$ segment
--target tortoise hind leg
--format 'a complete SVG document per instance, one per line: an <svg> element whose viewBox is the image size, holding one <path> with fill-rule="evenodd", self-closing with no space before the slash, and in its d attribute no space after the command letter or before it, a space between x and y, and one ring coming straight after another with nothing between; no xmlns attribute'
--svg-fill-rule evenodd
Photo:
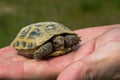
<svg viewBox="0 0 120 80"><path fill-rule="evenodd" d="M46 56L52 53L53 51L53 47L51 42L48 42L44 44L37 49L33 54L34 55L33 58L38 59L44 58Z"/></svg>

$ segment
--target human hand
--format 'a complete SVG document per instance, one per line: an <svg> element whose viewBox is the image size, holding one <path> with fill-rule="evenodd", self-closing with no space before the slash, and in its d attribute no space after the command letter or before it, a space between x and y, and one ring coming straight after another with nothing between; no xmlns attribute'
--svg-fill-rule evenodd
<svg viewBox="0 0 120 80"><path fill-rule="evenodd" d="M95 37L87 42L84 42L83 43L80 49L75 53L73 57L73 61L70 65L65 68L64 69L59 75L57 80L120 80L120 24L117 28L117 26L106 31L102 34L98 36L97 36L96 32L97 30L99 34L99 29L96 28L93 32L92 32L86 36L86 41L88 35L88 40L89 38L90 37ZM82 33L78 31L78 35L80 33L83 37L84 32L82 32ZM84 39L82 39L83 41L84 41ZM101 28L102 30L102 27ZM89 29L88 30L89 32Z"/></svg>
<svg viewBox="0 0 120 80"><path fill-rule="evenodd" d="M17 55L17 51L14 49L10 47L2 48L0 51L0 70L1 68L0 74L0 78L12 79L31 79L48 80L55 80L57 77L59 75L58 80L74 80L78 78L77 72L71 72L73 71L83 72L82 67L89 66L88 64L95 64L92 62L96 61L96 64L98 60L97 55L98 54L99 57L99 54L97 53L92 53L95 51L95 45L99 46L98 43L99 43L102 44L101 42L105 42L104 41L103 39L100 43L100 38L99 38L102 33L114 27L120 26L118 25L113 25L115 26L104 27L100 27L94 28L82 29L75 32L82 37L82 45L78 50L62 56L57 57L47 60L37 61L33 59L28 59L24 57ZM90 55L94 55L92 54L96 55L96 58L92 61L91 57L89 58ZM78 61L78 65L77 63L75 70L73 70L72 64L74 67L75 62L76 64ZM67 75L71 73L69 72L74 73L69 76ZM110 36L113 37L115 36ZM97 44L96 41L98 42ZM86 61L89 60L91 61ZM65 79L68 78L70 79ZM100 59L102 59L101 57ZM99 65L98 63L97 65ZM86 67L85 69L87 69ZM58 74L60 73L60 75ZM103 56L104 58L104 55ZM69 67L66 67L67 66ZM70 71L67 71L68 70ZM65 76L66 75L68 76ZM80 78L80 75L79 76Z"/></svg>
<svg viewBox="0 0 120 80"><path fill-rule="evenodd" d="M0 79L10 79L14 80L18 79L22 80L20 79L24 79L26 80L31 79L36 80L34 79L41 80L55 80L60 71L68 64L69 64L71 60L70 59L69 55L67 56L68 55L64 56L61 56L57 58L46 60L42 60L38 61L34 59L29 59L22 56L18 55L16 50L14 48L7 46L9 47L7 47L0 49L0 70L1 68L0 73Z"/></svg>

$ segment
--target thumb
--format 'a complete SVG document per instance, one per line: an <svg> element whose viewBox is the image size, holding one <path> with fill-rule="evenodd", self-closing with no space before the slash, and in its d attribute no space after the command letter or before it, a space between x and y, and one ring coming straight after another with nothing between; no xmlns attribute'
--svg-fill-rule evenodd
<svg viewBox="0 0 120 80"><path fill-rule="evenodd" d="M77 61L73 63L66 67L59 75L57 79L58 80L118 80L120 79L118 75L120 75L119 71L119 67L117 66L113 66L117 64L113 64L112 62L113 65L111 67L110 63L111 65L111 60L110 62L105 61L105 63L103 60L103 63L99 63L97 66L96 62L92 62L91 64L91 62L81 61ZM117 78L119 79L116 79Z"/></svg>
<svg viewBox="0 0 120 80"><path fill-rule="evenodd" d="M85 62L79 61L77 61L73 63L66 67L60 74L57 79L58 80L80 80L80 76L81 76L83 71L86 71L83 69L88 69L86 68L85 67ZM81 80L82 80L82 79L81 78Z"/></svg>

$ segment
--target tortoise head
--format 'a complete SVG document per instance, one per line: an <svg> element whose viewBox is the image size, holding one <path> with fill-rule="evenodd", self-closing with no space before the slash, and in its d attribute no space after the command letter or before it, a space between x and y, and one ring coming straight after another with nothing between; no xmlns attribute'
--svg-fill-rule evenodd
<svg viewBox="0 0 120 80"><path fill-rule="evenodd" d="M62 36L55 36L54 35L53 40L52 42L55 50L63 50L64 48L64 37Z"/></svg>

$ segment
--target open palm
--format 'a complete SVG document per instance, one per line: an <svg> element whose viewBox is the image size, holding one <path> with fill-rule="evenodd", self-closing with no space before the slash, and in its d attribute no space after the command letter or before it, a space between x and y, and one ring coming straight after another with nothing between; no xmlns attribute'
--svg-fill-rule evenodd
<svg viewBox="0 0 120 80"><path fill-rule="evenodd" d="M48 80L52 80L56 79L60 72L66 67L71 64L75 61L84 59L86 57L94 51L95 38L97 37L107 30L112 28L113 27L118 26L116 25L112 26L106 27L101 27L93 28L83 29L75 31L79 36L81 36L82 41L81 45L83 45L75 51L72 52L68 54L53 58L47 60L43 60L37 61L33 59L29 59L21 56L17 54L17 52L14 48L10 47L9 46L4 48L0 49L0 70L1 68L0 74L0 78L3 79L31 79Z"/></svg>

